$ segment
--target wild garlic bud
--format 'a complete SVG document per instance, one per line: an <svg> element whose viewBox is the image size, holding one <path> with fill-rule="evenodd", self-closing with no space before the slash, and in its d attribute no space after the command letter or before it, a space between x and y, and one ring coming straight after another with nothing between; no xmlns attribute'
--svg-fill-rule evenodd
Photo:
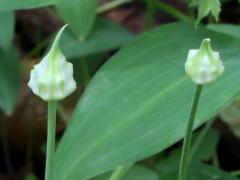
<svg viewBox="0 0 240 180"><path fill-rule="evenodd" d="M196 84L206 84L211 82L218 78L224 71L224 67L222 61L221 61L219 53L212 50L211 46L210 39L204 39L201 44L200 49L193 49L189 50L188 56L185 65L185 70L186 72Z"/></svg>
<svg viewBox="0 0 240 180"><path fill-rule="evenodd" d="M46 56L42 60L39 64L35 65L31 72L30 79L28 86L32 89L33 93L37 95L46 101L55 100L60 100L71 94L76 88L76 83L73 78L73 67L71 63L67 62L65 57L62 53L59 48L59 41L62 34L64 30L67 25L61 28L56 37L50 50Z"/></svg>

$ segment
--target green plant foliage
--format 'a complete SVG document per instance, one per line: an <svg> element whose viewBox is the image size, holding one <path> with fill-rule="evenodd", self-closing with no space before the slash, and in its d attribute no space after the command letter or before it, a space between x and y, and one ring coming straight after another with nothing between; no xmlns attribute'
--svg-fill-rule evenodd
<svg viewBox="0 0 240 180"><path fill-rule="evenodd" d="M240 38L240 27L239 25L227 24L210 24L206 27L213 31L225 34L232 36L236 38Z"/></svg>
<svg viewBox="0 0 240 180"><path fill-rule="evenodd" d="M223 121L228 125L235 135L236 136L240 138L240 104L239 100L238 100L227 107L219 113L220 116Z"/></svg>
<svg viewBox="0 0 240 180"><path fill-rule="evenodd" d="M191 7L196 6L198 6L198 13L197 24L205 17L211 12L211 13L215 19L217 21L218 21L220 12L221 10L221 4L219 0L192 0L192 2L190 4Z"/></svg>
<svg viewBox="0 0 240 180"><path fill-rule="evenodd" d="M14 33L14 26L15 22L14 13L13 11L0 11L0 43L0 47L6 50L7 49L9 48L12 42L12 40Z"/></svg>
<svg viewBox="0 0 240 180"><path fill-rule="evenodd" d="M14 10L23 9L36 8L51 5L63 2L66 0L0 0L0 10ZM68 0L69 3L72 0Z"/></svg>
<svg viewBox="0 0 240 180"><path fill-rule="evenodd" d="M189 48L198 48L203 38L211 38L214 49L220 52L226 69L224 74L219 80L212 84L206 86L203 91L195 126L196 127L203 123L208 119L213 116L228 103L232 101L239 92L240 83L239 79L240 73L239 69L240 63L238 54L239 54L240 43L233 38L210 31L203 27L196 29L190 24L180 23L171 23L173 24L164 25L139 37L138 39L126 46L106 63L96 74L89 84L78 105L56 153L53 174L53 179L64 180L86 179L110 170L115 168L120 165L132 163L161 151L179 140L184 136L187 118L189 110L193 92L195 86L187 76L184 71L184 66Z"/></svg>
<svg viewBox="0 0 240 180"><path fill-rule="evenodd" d="M75 59L70 59L70 61L73 65L74 71L74 78L78 85L79 84L80 84L90 80L91 76L92 78L93 74L95 74L97 70L101 65L102 62L104 58L103 54L97 54L95 55L83 58Z"/></svg>
<svg viewBox="0 0 240 180"><path fill-rule="evenodd" d="M67 1L63 1L65 2L56 5L56 7L61 18L68 24L70 28L80 40L84 40L87 35L88 35L94 24L94 21L96 16L96 12L97 4L96 0L72 0L71 2Z"/></svg>
<svg viewBox="0 0 240 180"><path fill-rule="evenodd" d="M223 171L211 166L203 164L198 164L190 167L189 172L189 179L194 180L240 180L237 178L232 176L226 172ZM174 180L178 179L178 171L176 168L175 171L171 172L162 178L162 179L167 180Z"/></svg>
<svg viewBox="0 0 240 180"><path fill-rule="evenodd" d="M30 173L28 174L27 174L24 180L38 180L38 179L34 174Z"/></svg>
<svg viewBox="0 0 240 180"><path fill-rule="evenodd" d="M219 141L219 132L214 129L210 129L206 134L203 140L200 144L197 150L193 155L191 161L194 164L201 163L202 161L206 161L211 160L217 150L217 145ZM165 175L170 173L176 169L178 169L180 164L180 160L182 151L182 147L177 149L173 150L170 154L161 158L156 166L156 168L158 171L160 179L164 178ZM196 140L199 136L199 133L195 133L194 136L193 146L192 147L195 145Z"/></svg>
<svg viewBox="0 0 240 180"><path fill-rule="evenodd" d="M213 157L217 151L217 147L220 139L220 135L218 131L214 129L210 129L206 134L203 140L197 149L196 152L194 152L192 159L193 162L198 162L210 160ZM195 137L198 138L198 136ZM194 146L194 143L193 144Z"/></svg>
<svg viewBox="0 0 240 180"><path fill-rule="evenodd" d="M120 47L121 46L127 42L133 39L133 35L123 27L120 25L110 20L99 18L101 19L97 19L96 23L93 30L88 39L87 39L83 42L75 38L73 34L71 32L67 31L63 34L61 41L61 50L63 51L67 58L72 58L83 57L103 52Z"/></svg>
<svg viewBox="0 0 240 180"><path fill-rule="evenodd" d="M153 171L152 170L147 168L143 166L137 165L135 165L120 179L125 180L158 180L158 174ZM112 172L108 173L103 174L91 179L92 180L104 180L109 179L109 178L112 173Z"/></svg>
<svg viewBox="0 0 240 180"><path fill-rule="evenodd" d="M4 50L0 49L0 100L0 107L6 115L10 115L12 112L16 104L16 101L20 87L20 67L16 50L13 47L6 51L2 51Z"/></svg>

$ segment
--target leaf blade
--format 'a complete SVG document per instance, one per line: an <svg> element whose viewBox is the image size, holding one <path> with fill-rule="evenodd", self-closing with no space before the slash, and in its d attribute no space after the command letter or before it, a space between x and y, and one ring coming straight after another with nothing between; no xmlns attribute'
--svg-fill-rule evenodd
<svg viewBox="0 0 240 180"><path fill-rule="evenodd" d="M0 10L4 11L15 10L24 9L37 8L52 5L60 3L64 1L65 0L16 0L0 0Z"/></svg>
<svg viewBox="0 0 240 180"><path fill-rule="evenodd" d="M13 47L6 51L2 51L4 50L0 49L0 57L1 55L0 64L0 107L6 115L11 115L16 104L17 97L20 89L20 67L16 50Z"/></svg>
<svg viewBox="0 0 240 180"><path fill-rule="evenodd" d="M56 7L59 14L62 19L68 24L70 28L80 40L84 40L89 33L92 28L93 27L96 16L97 3L96 0L73 0L75 1L59 3Z"/></svg>
<svg viewBox="0 0 240 180"><path fill-rule="evenodd" d="M13 37L14 33L14 27L15 23L14 12L12 11L0 11L0 43L1 48L5 49L5 50L9 48L12 42Z"/></svg>
<svg viewBox="0 0 240 180"><path fill-rule="evenodd" d="M240 46L235 40L221 34L213 33L202 27L197 30L193 28L191 24L177 23L172 24L165 25L158 28L143 35L133 42L124 48L102 67L94 77L80 101L77 107L71 122L63 138L57 151L55 162L54 175L56 179L64 180L69 178L74 180L73 173L76 178L88 178L112 169L120 165L134 162L154 154L162 150L171 145L183 137L194 86L188 77L184 74L184 64L187 54L189 48L198 48L202 39L208 37L212 38L214 49L221 52L226 68L225 74L215 83L206 87L204 91L201 99L199 112L197 116L195 128L214 115L234 98L239 92L240 82L231 80L239 77L237 68L239 64L237 53Z"/></svg>
<svg viewBox="0 0 240 180"><path fill-rule="evenodd" d="M93 55L117 48L118 48L129 41L133 39L134 36L127 30L123 27L113 21L101 18L100 18L96 20L96 23L89 37L89 38L82 42L77 39L73 36L71 32L67 31L63 34L62 38L60 43L61 49L68 58L72 58L85 57L91 55Z"/></svg>

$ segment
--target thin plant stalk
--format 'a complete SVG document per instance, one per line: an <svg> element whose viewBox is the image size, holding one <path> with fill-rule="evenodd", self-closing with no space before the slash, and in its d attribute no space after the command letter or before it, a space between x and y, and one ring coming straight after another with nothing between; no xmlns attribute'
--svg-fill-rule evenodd
<svg viewBox="0 0 240 180"><path fill-rule="evenodd" d="M53 160L55 149L55 141L56 123L56 116L57 102L55 101L49 101L48 104L48 120L47 137L47 148L46 165L45 176L45 180L51 180L51 176Z"/></svg>
<svg viewBox="0 0 240 180"><path fill-rule="evenodd" d="M157 7L161 10L169 14L179 20L186 22L194 22L194 20L190 17L181 12L177 9L170 5L162 1L157 1L156 4Z"/></svg>
<svg viewBox="0 0 240 180"><path fill-rule="evenodd" d="M127 173L132 166L132 163L131 165L121 166L118 167L111 175L108 179L109 180L121 180L123 176Z"/></svg>
<svg viewBox="0 0 240 180"><path fill-rule="evenodd" d="M100 14L98 13L103 13L107 11L117 7L123 4L130 2L132 0L114 0L116 1L112 1L105 4L101 6L97 9L97 13Z"/></svg>
<svg viewBox="0 0 240 180"><path fill-rule="evenodd" d="M212 158L213 164L216 168L218 168L220 167L218 156L218 154L216 151L214 155L213 156L213 160Z"/></svg>
<svg viewBox="0 0 240 180"><path fill-rule="evenodd" d="M183 148L181 158L179 174L179 180L187 180L187 177L189 165L190 162L189 161L191 144L192 136L192 132L195 118L198 106L201 93L202 89L202 85L197 85L196 88L190 113L188 123L184 140Z"/></svg>
<svg viewBox="0 0 240 180"><path fill-rule="evenodd" d="M237 171L232 171L231 174L233 176L240 176L240 170L235 170Z"/></svg>
<svg viewBox="0 0 240 180"><path fill-rule="evenodd" d="M145 23L146 29L152 29L150 28L154 27L154 16L156 8L155 4L155 0L147 0L147 7L146 18Z"/></svg>

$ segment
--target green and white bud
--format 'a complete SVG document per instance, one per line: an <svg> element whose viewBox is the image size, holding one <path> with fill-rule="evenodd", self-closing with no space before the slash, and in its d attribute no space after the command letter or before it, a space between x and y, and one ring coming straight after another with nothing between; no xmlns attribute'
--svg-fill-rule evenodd
<svg viewBox="0 0 240 180"><path fill-rule="evenodd" d="M210 39L204 39L201 44L200 49L193 49L189 50L188 56L185 65L185 70L187 74L191 77L192 81L196 83L197 84L206 84L211 82L218 78L224 71L224 67L222 61L221 61L219 53L212 50L211 46Z"/></svg>
<svg viewBox="0 0 240 180"><path fill-rule="evenodd" d="M46 101L55 100L60 100L71 94L76 88L76 83L73 77L73 67L71 63L67 62L65 57L62 53L59 48L59 41L62 34L64 30L67 25L61 28L56 37L50 50L46 56L42 60L39 64L35 65L31 72L30 79L28 86L32 89L33 93L37 95Z"/></svg>

